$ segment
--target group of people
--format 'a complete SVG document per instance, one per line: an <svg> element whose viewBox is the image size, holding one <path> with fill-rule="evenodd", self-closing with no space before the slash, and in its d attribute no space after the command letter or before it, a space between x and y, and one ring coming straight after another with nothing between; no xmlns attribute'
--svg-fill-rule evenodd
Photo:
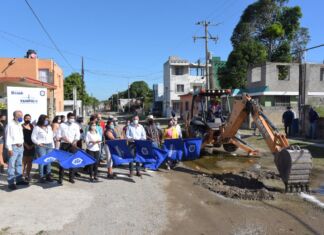
<svg viewBox="0 0 324 235"><path fill-rule="evenodd" d="M176 117L170 118L167 129L163 130L155 124L153 115L149 115L144 126L139 123L139 116L135 115L132 119L127 121L124 127L118 124L118 119L109 115L108 122L104 122L100 113L91 116L88 124L84 126L82 118L76 119L75 113L68 113L67 116L56 116L51 122L48 116L44 115L40 115L36 122L32 122L32 117L28 114L24 114L18 110L13 113L13 119L6 124L6 116L0 114L0 166L7 169L7 173L8 189L15 190L17 185L29 185L31 178L32 160L49 153L54 149L58 149L72 153L74 153L79 149L83 149L97 161L93 164L88 166L83 169L69 169L69 183L75 183L75 176L79 176L78 170L81 170L89 174L91 182L98 180L98 167L100 163L107 161L107 179L113 179L117 177L113 172L113 164L108 146L105 142L108 140L126 139L128 142L133 155L135 155L135 140L151 140L153 146L157 147L161 146L163 139L169 139L182 138L182 134L180 126ZM51 163L44 165L40 164L38 167L39 179L40 183L52 182ZM141 176L141 167L139 163L131 162L129 165L130 177L133 177L135 168L137 176ZM58 183L63 184L64 169L59 165L59 176ZM7 164L4 158L4 149L7 150L8 159ZM166 163L168 169L171 164Z"/></svg>
<svg viewBox="0 0 324 235"><path fill-rule="evenodd" d="M283 121L286 136L288 137L292 136L293 132L294 132L293 128L293 124L294 120L298 120L296 118L296 113L292 108L291 106L288 106L286 111L283 113L282 118L282 123ZM309 138L314 139L316 138L317 120L318 122L319 117L318 113L316 111L313 107L310 107L308 114L309 127L308 136ZM297 125L299 124L297 123L296 123Z"/></svg>

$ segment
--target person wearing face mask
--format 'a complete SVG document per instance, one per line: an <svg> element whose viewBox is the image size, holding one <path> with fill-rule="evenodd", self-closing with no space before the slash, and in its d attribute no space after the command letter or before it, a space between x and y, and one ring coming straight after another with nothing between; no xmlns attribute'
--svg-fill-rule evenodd
<svg viewBox="0 0 324 235"><path fill-rule="evenodd" d="M61 150L73 153L77 151L77 143L80 138L80 131L79 127L75 122L75 115L71 112L67 114L67 122L61 124L57 134L57 137L61 142L60 148ZM72 168L70 169L69 170L69 182L71 183L75 183L74 179L76 170ZM59 181L57 181L61 184L63 183L64 169L61 167L59 167Z"/></svg>
<svg viewBox="0 0 324 235"><path fill-rule="evenodd" d="M159 146L161 143L161 136L160 131L157 127L154 122L154 118L153 115L149 115L147 118L147 125L145 127L146 135L147 139L151 140L154 147L159 147Z"/></svg>
<svg viewBox="0 0 324 235"><path fill-rule="evenodd" d="M61 140L57 139L57 133L60 127L61 121L61 116L55 116L52 122L52 128L54 139L54 144L56 149L59 149L60 145L60 141Z"/></svg>
<svg viewBox="0 0 324 235"><path fill-rule="evenodd" d="M140 124L139 123L139 119L138 115L136 115L133 117L133 121L128 127L126 133L126 137L129 142L129 146L133 155L134 157L135 155L135 145L134 140L146 140L146 133L144 127ZM130 177L132 177L134 172L134 162L130 162L132 163L129 163L130 175ZM137 176L141 176L140 169L140 165L137 161L136 166L136 174Z"/></svg>
<svg viewBox="0 0 324 235"><path fill-rule="evenodd" d="M182 138L182 131L180 125L178 123L178 118L177 117L173 117L173 122L176 129L178 133L178 138Z"/></svg>
<svg viewBox="0 0 324 235"><path fill-rule="evenodd" d="M35 148L37 156L37 157L41 157L51 152L54 147L54 145L53 132L47 116L45 115L40 115L38 119L37 123L34 129L33 130L31 138L33 142L36 146ZM39 178L40 183L51 182L53 181L51 177L51 165L50 163L46 165L47 166L40 164L39 167L39 172L40 180Z"/></svg>
<svg viewBox="0 0 324 235"><path fill-rule="evenodd" d="M98 168L100 160L100 146L99 146L102 141L102 137L99 134L96 129L96 124L95 122L91 122L90 121L88 130L89 129L85 138L85 140L87 147L87 153L91 155L96 161L95 163L89 166L90 180L92 183L93 181L94 180L98 180L97 176L98 174Z"/></svg>
<svg viewBox="0 0 324 235"><path fill-rule="evenodd" d="M105 135L105 139L106 141L110 140L114 140L117 139L117 133L116 135L114 124L112 120L108 120L106 124ZM110 152L107 144L105 144L104 147L107 157L107 178L110 179L115 179L116 177L114 173L113 175L113 163L112 161Z"/></svg>
<svg viewBox="0 0 324 235"><path fill-rule="evenodd" d="M5 169L9 166L5 163L4 159L3 152L3 147L5 139L5 135L6 121L6 115L0 115L0 167L3 167L1 168Z"/></svg>
<svg viewBox="0 0 324 235"><path fill-rule="evenodd" d="M114 130L116 134L118 140L119 139L124 139L123 130L123 128L119 125L118 120L115 116L113 119Z"/></svg>
<svg viewBox="0 0 324 235"><path fill-rule="evenodd" d="M22 126L23 127L24 143L23 165L23 175L25 176L25 180L30 181L30 174L32 166L32 161L35 155L35 147L33 142L31 138L33 130L33 126L31 123L31 117L29 114L25 114L27 115L24 115L24 122Z"/></svg>
<svg viewBox="0 0 324 235"><path fill-rule="evenodd" d="M14 119L8 123L6 131L6 147L8 150L9 159L8 164L8 177L7 179L8 183L8 187L11 191L17 189L16 185L28 185L29 183L23 180L22 173L22 161L24 148L23 147L24 139L22 126L21 124L23 120L23 115L21 111L15 111L13 114Z"/></svg>
<svg viewBox="0 0 324 235"><path fill-rule="evenodd" d="M168 127L165 129L164 134L164 139L175 139L179 138L179 134L175 126L173 118L171 118L168 123Z"/></svg>

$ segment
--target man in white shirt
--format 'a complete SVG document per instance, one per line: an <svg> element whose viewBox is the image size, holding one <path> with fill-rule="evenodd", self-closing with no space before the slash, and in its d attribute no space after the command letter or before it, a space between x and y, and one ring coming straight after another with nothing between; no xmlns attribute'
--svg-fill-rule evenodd
<svg viewBox="0 0 324 235"><path fill-rule="evenodd" d="M140 124L139 123L139 119L138 115L137 115L133 117L133 121L127 128L126 133L126 137L129 142L130 142L129 146L133 155L134 155L135 158L135 147L134 140L146 140L146 133L144 127ZM134 172L134 162L131 162L129 165L130 173L130 177L132 177ZM140 164L138 163L136 163L136 174L137 176L141 176L140 169Z"/></svg>
<svg viewBox="0 0 324 235"><path fill-rule="evenodd" d="M17 185L28 185L29 183L23 180L22 175L22 162L24 147L23 148L24 139L23 132L21 124L23 120L23 115L21 111L16 111L13 113L14 119L8 123L6 131L6 147L8 150L9 159L8 166L8 189L15 190ZM15 183L16 180L16 184Z"/></svg>
<svg viewBox="0 0 324 235"><path fill-rule="evenodd" d="M57 133L57 137L61 142L60 148L61 150L73 153L76 152L77 148L77 143L80 138L80 130L79 125L75 123L75 115L71 112L67 114L67 122L61 124L59 129ZM75 170L70 168L69 173L69 182L74 183ZM64 169L60 166L59 173L59 183L62 184L63 180L64 173Z"/></svg>

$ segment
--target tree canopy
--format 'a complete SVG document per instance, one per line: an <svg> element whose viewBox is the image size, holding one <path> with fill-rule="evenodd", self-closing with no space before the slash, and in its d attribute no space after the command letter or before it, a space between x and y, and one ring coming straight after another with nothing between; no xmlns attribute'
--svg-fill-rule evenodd
<svg viewBox="0 0 324 235"><path fill-rule="evenodd" d="M73 87L76 87L77 91L77 99L81 100L83 101L85 105L89 105L96 106L99 104L99 100L94 97L90 96L86 91L86 89L85 84L83 88L84 90L84 94L82 94L82 85L83 83L81 74L77 73L73 73L71 74L65 78L64 83L64 99L67 100L72 100L73 98Z"/></svg>
<svg viewBox="0 0 324 235"><path fill-rule="evenodd" d="M300 27L300 20L302 16L301 10L299 6L291 7L286 6L289 0L259 0L254 3L249 5L244 11L232 34L231 41L233 46L233 50L229 55L225 69L222 70L222 74L220 82L223 88L230 88L245 87L248 68L258 65L267 61L278 62L289 62L300 59L296 56L292 56L291 52L299 51L305 48L310 38L308 34L308 29Z"/></svg>

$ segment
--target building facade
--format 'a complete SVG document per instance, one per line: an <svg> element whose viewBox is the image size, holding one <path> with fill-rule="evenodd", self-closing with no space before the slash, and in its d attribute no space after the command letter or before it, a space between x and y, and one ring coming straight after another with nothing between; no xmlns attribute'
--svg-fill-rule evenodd
<svg viewBox="0 0 324 235"><path fill-rule="evenodd" d="M57 112L64 112L64 78L63 71L53 60L49 59L38 59L37 56L30 56L29 58L27 53L27 58L0 58L0 98L5 99L7 95L6 92L8 86L12 86L43 87L47 88L48 92L48 115L52 117Z"/></svg>
<svg viewBox="0 0 324 235"><path fill-rule="evenodd" d="M308 111L311 105L312 106L319 109L324 106L324 64L315 64L307 63L300 65L297 63L280 63L268 62L260 66L252 68L248 71L247 84L247 89L239 92L246 92L260 103L264 107L264 111L274 123L281 127L282 123L282 114L286 109L287 106L291 106L295 112L296 116L299 120L299 128L300 132L306 134L308 127Z"/></svg>
<svg viewBox="0 0 324 235"><path fill-rule="evenodd" d="M203 75L203 71L204 65L197 64L191 63L187 60L185 60L175 56L170 56L167 62L164 63L164 81L163 85L164 89L163 102L163 116L170 116L173 110L176 114L176 115L180 115L180 95L183 95L195 90L200 89L205 86L205 80Z"/></svg>

